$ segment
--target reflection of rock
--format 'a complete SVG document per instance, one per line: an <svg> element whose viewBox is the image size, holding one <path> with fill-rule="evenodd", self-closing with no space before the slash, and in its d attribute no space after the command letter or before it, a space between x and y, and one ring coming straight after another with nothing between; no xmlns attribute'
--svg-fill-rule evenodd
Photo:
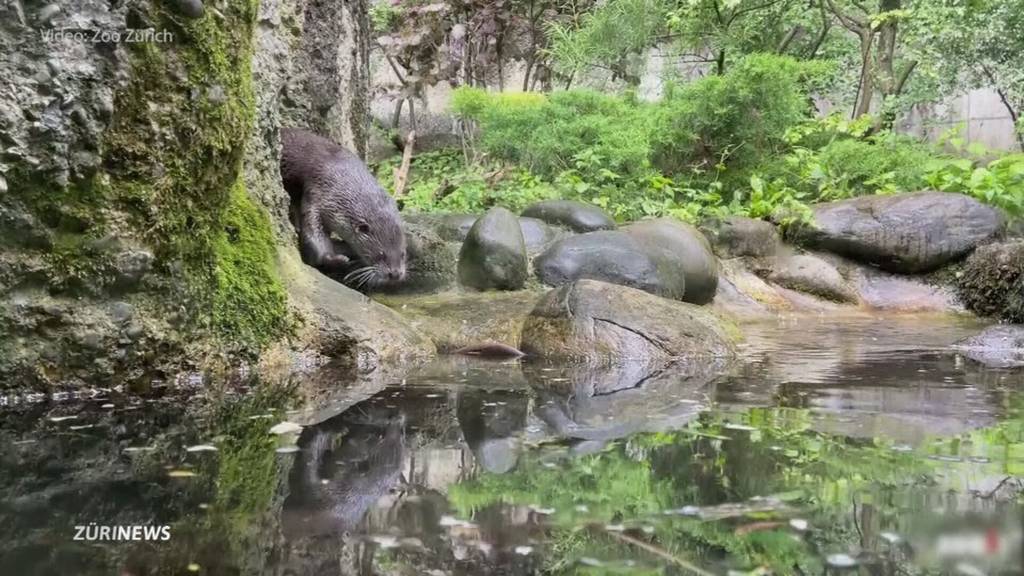
<svg viewBox="0 0 1024 576"><path fill-rule="evenodd" d="M529 364L523 369L538 395L537 413L556 436L593 441L611 440L642 431L661 431L682 427L706 407L711 395L709 386L727 369L728 361L721 359L708 359L697 362L685 361L664 363L636 361L596 365L579 364L564 365Z"/></svg>
<svg viewBox="0 0 1024 576"><path fill-rule="evenodd" d="M999 211L966 195L926 191L908 194L863 196L814 206L813 225L804 226L797 230L796 239L805 245L839 254L895 272L913 273L930 271L966 255L977 246L994 237L1002 226L1003 218Z"/></svg>
<svg viewBox="0 0 1024 576"><path fill-rule="evenodd" d="M541 299L524 324L519 348L531 357L555 359L584 359L594 361L623 360L665 360L682 357L727 357L734 353L733 343L719 319L700 307L659 297L640 290L591 280L582 280L552 290Z"/></svg>
<svg viewBox="0 0 1024 576"><path fill-rule="evenodd" d="M499 474L507 472L515 466L520 446L518 435L526 425L528 397L521 392L495 391L485 391L477 389L466 389L460 393L458 400L457 415L464 438L484 470Z"/></svg>
<svg viewBox="0 0 1024 576"><path fill-rule="evenodd" d="M987 366L1003 368L1024 366L1024 325L999 325L991 327L976 335L958 342L955 347L963 350L966 356Z"/></svg>

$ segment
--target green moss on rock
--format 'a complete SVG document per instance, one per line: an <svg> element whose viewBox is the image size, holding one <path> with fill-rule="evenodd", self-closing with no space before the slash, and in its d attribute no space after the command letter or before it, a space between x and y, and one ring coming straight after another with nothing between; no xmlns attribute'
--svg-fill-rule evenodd
<svg viewBox="0 0 1024 576"><path fill-rule="evenodd" d="M1009 322L1024 323L1024 240L989 245L978 248L965 263L958 284L959 292L964 303L969 309L982 316L996 317Z"/></svg>
<svg viewBox="0 0 1024 576"><path fill-rule="evenodd" d="M261 347L287 327L287 296L278 276L275 261L275 250L269 220L264 210L253 202L240 179L232 189L224 219L223 228L215 243L216 274L216 289L214 293L213 322L218 333L225 339Z"/></svg>

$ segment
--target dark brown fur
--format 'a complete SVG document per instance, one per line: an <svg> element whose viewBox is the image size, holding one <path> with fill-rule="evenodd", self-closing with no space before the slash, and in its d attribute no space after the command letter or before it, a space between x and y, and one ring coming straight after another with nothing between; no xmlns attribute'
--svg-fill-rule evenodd
<svg viewBox="0 0 1024 576"><path fill-rule="evenodd" d="M342 147L307 130L286 128L281 130L282 150L280 167L283 183L291 198L292 220L298 231L303 261L310 265L334 271L351 264L349 257L335 250L330 239L332 234L343 242L346 249L360 262L345 278L360 286L396 282L404 280L406 269L406 243L396 202L381 187L360 158Z"/></svg>

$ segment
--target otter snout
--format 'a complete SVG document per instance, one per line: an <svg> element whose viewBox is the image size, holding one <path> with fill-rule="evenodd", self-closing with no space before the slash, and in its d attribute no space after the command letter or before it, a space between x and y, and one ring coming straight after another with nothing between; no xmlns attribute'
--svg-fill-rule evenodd
<svg viewBox="0 0 1024 576"><path fill-rule="evenodd" d="M405 266L402 265L396 268L392 267L385 269L383 275L386 282L391 283L397 283L403 281L406 276Z"/></svg>

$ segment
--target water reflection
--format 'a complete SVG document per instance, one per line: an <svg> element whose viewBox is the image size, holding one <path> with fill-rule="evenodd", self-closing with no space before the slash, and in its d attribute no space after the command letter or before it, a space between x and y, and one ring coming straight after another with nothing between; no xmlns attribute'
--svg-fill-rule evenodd
<svg viewBox="0 0 1024 576"><path fill-rule="evenodd" d="M324 574L747 573L768 570L781 574L951 572L1019 575L1024 481L1024 404L1022 372L984 368L948 346L976 327L943 319L881 320L866 316L837 325L829 317L786 320L749 327L741 363L694 361L667 365L571 366L447 358L397 374L348 375L326 369L280 385L209 387L188 398L172 390L142 398L109 394L60 404L36 403L0 412L0 567L11 574ZM104 525L170 525L170 542L75 542L74 526L91 522ZM275 436L269 430L284 419L305 425L299 434ZM217 450L187 450L201 444Z"/></svg>

